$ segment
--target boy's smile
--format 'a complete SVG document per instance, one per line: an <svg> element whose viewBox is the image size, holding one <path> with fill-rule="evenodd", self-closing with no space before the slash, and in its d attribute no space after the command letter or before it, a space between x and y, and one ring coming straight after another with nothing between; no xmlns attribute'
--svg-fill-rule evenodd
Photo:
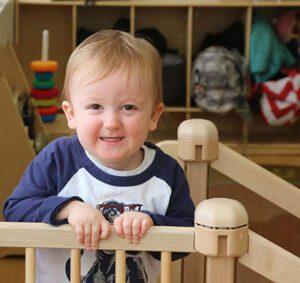
<svg viewBox="0 0 300 283"><path fill-rule="evenodd" d="M123 139L122 137L100 137L100 139L106 142L112 143L117 142Z"/></svg>
<svg viewBox="0 0 300 283"><path fill-rule="evenodd" d="M141 147L145 141L149 131L154 131L163 108L162 104L153 108L154 100L153 95L145 85L142 86L140 76L135 72L129 75L127 69L121 68L116 71L99 80L95 79L91 82L79 82L77 78L81 77L82 73L78 72L71 80L70 91L71 94L69 102L63 101L63 109L67 117L69 127L76 130L79 139L84 148L101 163L104 165L117 170L130 170L135 168L143 161L143 154Z"/></svg>

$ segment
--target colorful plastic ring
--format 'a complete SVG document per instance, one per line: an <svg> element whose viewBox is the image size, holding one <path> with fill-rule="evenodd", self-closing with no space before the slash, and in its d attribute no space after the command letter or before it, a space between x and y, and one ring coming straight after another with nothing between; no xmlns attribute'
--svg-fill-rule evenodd
<svg viewBox="0 0 300 283"><path fill-rule="evenodd" d="M54 86L54 81L52 80L47 81L43 81L35 79L34 78L33 83L34 88L39 89L52 89Z"/></svg>
<svg viewBox="0 0 300 283"><path fill-rule="evenodd" d="M35 72L35 78L38 80L40 80L44 81L53 79L53 72Z"/></svg>
<svg viewBox="0 0 300 283"><path fill-rule="evenodd" d="M37 72L52 72L56 71L58 67L58 63L56 61L48 60L45 61L41 60L34 60L36 61L32 61L30 65L32 70L32 71Z"/></svg>
<svg viewBox="0 0 300 283"><path fill-rule="evenodd" d="M52 106L50 107L37 107L37 109L40 115L42 116L49 115L53 115L57 113L58 113L58 108L56 106Z"/></svg>
<svg viewBox="0 0 300 283"><path fill-rule="evenodd" d="M41 116L41 118L44 123L48 123L52 122L56 119L57 115L58 114L55 114L51 115L45 115Z"/></svg>
<svg viewBox="0 0 300 283"><path fill-rule="evenodd" d="M35 99L34 98L33 103L36 107L48 107L56 105L56 99Z"/></svg>
<svg viewBox="0 0 300 283"><path fill-rule="evenodd" d="M42 90L40 89L32 88L31 91L31 96L36 99L50 99L58 96L59 94L59 90L58 88L46 89Z"/></svg>

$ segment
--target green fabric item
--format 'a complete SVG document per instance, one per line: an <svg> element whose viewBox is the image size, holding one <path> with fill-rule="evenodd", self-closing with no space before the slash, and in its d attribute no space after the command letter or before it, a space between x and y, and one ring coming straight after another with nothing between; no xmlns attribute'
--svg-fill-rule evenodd
<svg viewBox="0 0 300 283"><path fill-rule="evenodd" d="M250 50L250 71L254 78L256 83L267 81L280 72L281 68L286 67L290 68L295 66L297 62L296 59L284 44L284 43L279 40L268 20L259 14L255 14L253 18L253 22L251 35Z"/></svg>

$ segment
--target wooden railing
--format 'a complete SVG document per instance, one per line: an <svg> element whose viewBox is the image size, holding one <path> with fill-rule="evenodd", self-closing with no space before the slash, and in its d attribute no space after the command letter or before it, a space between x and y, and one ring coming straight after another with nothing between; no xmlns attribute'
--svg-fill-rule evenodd
<svg viewBox="0 0 300 283"><path fill-rule="evenodd" d="M299 199L300 201L300 189L279 177L252 161L244 157L228 147L220 143L219 146L219 155L218 159L210 163L210 166L216 170L247 188L258 195L297 217L300 218Z"/></svg>
<svg viewBox="0 0 300 283"><path fill-rule="evenodd" d="M291 184L221 143L219 141L218 132L214 124L209 121L200 119L191 119L183 122L178 129L178 141L165 141L160 143L161 147L170 154L177 158L186 171L190 186L193 199L198 203L207 198L208 194L208 171L210 167L235 181L256 194L269 201L300 219L300 211L299 207L300 199L300 189ZM250 233L249 251L244 256L240 257L239 262L275 282L295 282L299 281L294 273L290 279L287 274L286 270L294 269L299 271L299 258L261 237L253 232ZM198 265L197 269L203 274L197 282L207 282L204 275L207 270L207 267L205 271L205 260L202 258L202 267ZM280 264L279 258L284 260L287 264ZM192 277L188 277L187 282L191 282Z"/></svg>
<svg viewBox="0 0 300 283"><path fill-rule="evenodd" d="M75 237L74 232L70 225L65 225L58 227L51 226L43 223L28 223L0 222L0 247L22 247L26 249L25 256L26 260L25 265L26 271L25 273L26 283L31 283L35 282L35 248L63 248L70 249L71 263L71 283L80 282L80 252L84 247L79 244ZM130 244L113 233L109 239L100 242L99 249L116 250L116 283L125 282L125 251L135 250L142 251L157 251L161 252L161 282L171 282L171 251L178 252L195 252L194 245L194 228L170 227L152 227L146 237L142 239L141 243L137 245Z"/></svg>
<svg viewBox="0 0 300 283"><path fill-rule="evenodd" d="M0 222L0 247L21 247L26 248L26 283L35 283L35 248L43 247L50 248L66 248L70 249L71 259L71 283L80 282L80 251L83 247L77 243L73 230L69 225L65 225L58 227L54 227L46 224L36 223L22 223ZM162 252L161 269L161 283L172 283L171 270L171 251L178 252L198 253L195 247L195 228L189 228L156 226L151 228L145 238L137 245L128 244L125 240L121 239L113 233L109 239L101 241L99 247L101 249L116 250L117 255L116 266L117 283L125 282L125 250L157 251ZM249 230L249 247L247 253L237 258L238 262L247 267L259 273L268 279L275 282L290 283L299 283L300 263L299 258L253 232ZM224 280L231 272L227 265L221 266L217 262L217 265L209 265L206 277L206 283L233 282ZM209 257L208 255L207 260L215 259L217 261L224 259L224 256L218 257ZM228 259L234 259L232 256Z"/></svg>

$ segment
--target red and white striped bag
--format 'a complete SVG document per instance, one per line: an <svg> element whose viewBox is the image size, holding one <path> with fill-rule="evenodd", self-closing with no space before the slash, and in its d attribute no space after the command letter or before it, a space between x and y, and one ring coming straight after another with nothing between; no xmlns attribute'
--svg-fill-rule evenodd
<svg viewBox="0 0 300 283"><path fill-rule="evenodd" d="M278 80L265 82L261 84L261 88L262 96L260 102L262 116L267 123L275 126L291 124L295 122L300 116L300 71L293 70L288 73L288 76Z"/></svg>

